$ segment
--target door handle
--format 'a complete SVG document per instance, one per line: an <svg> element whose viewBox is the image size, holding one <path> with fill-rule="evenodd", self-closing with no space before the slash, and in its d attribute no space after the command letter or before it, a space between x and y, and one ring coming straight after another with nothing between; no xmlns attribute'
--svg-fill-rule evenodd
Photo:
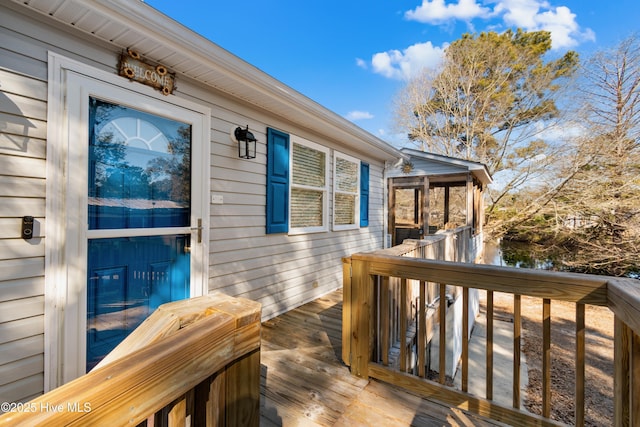
<svg viewBox="0 0 640 427"><path fill-rule="evenodd" d="M202 230L203 228L202 223L202 219L200 218L198 218L197 223L197 227L192 227L191 230L196 231L197 229L197 243L201 243L202 241Z"/></svg>

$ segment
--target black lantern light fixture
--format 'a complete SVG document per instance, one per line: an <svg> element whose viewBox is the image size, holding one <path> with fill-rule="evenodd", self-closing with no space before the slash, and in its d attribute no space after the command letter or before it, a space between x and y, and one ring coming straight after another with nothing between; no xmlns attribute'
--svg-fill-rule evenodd
<svg viewBox="0 0 640 427"><path fill-rule="evenodd" d="M256 139L253 134L249 131L248 124L245 130L240 127L237 127L234 132L234 136L238 143L239 157L246 159L252 159L256 157Z"/></svg>

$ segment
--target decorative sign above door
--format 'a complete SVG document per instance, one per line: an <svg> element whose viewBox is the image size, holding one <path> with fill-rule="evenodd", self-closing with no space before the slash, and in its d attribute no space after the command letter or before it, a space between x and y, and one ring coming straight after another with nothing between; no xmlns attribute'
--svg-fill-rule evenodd
<svg viewBox="0 0 640 427"><path fill-rule="evenodd" d="M127 49L127 51L121 54L119 68L119 75L138 82L155 88L159 90L165 95L171 94L175 88L175 74L169 72L165 66L160 64L154 65L143 62L139 53L131 49Z"/></svg>

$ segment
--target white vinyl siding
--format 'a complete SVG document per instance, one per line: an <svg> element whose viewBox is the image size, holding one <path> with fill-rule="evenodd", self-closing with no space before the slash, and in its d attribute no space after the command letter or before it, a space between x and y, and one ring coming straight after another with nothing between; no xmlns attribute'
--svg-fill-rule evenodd
<svg viewBox="0 0 640 427"><path fill-rule="evenodd" d="M0 400L4 402L15 402L26 401L42 393L44 381L44 249L45 221L45 155L46 151L47 83L42 78L46 76L46 63L14 52L21 41L0 25L0 36L3 40L0 50L0 136ZM28 241L21 238L21 224L23 215L35 217L34 237Z"/></svg>
<svg viewBox="0 0 640 427"><path fill-rule="evenodd" d="M328 193L329 149L306 140L292 136L291 163L290 218L289 234L320 232L328 230L327 216L328 208Z"/></svg>

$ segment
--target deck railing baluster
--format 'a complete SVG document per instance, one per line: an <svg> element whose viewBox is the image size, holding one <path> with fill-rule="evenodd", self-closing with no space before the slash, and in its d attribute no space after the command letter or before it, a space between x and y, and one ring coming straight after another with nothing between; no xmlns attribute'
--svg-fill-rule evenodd
<svg viewBox="0 0 640 427"><path fill-rule="evenodd" d="M398 339L400 350L400 356L399 364L401 372L407 372L407 362L408 354L407 350L408 324L409 311L407 306L410 302L408 297L407 282L406 278L402 278L400 282L400 317L399 321L400 331Z"/></svg>
<svg viewBox="0 0 640 427"><path fill-rule="evenodd" d="M515 293L514 298L514 310L513 318L514 316L513 329L513 384L512 390L513 400L513 408L520 409L521 394L520 396L521 383L520 379L521 373L521 333L522 329L521 316L521 295Z"/></svg>
<svg viewBox="0 0 640 427"><path fill-rule="evenodd" d="M585 422L585 305L577 303L576 308L576 366L575 393L575 426L584 426Z"/></svg>
<svg viewBox="0 0 640 427"><path fill-rule="evenodd" d="M463 336L462 343L461 370L461 385L462 391L467 392L468 390L469 362L469 336L470 338L469 329L469 288L464 287L463 290L463 303L462 336Z"/></svg>
<svg viewBox="0 0 640 427"><path fill-rule="evenodd" d="M418 318L418 331L417 329L418 337L418 376L425 379L426 373L426 350L428 337L427 324L427 288L428 284L424 281L420 281L419 297L417 306Z"/></svg>
<svg viewBox="0 0 640 427"><path fill-rule="evenodd" d="M551 300L546 298L543 301L543 311L542 316L543 332L542 365L542 379L543 383L542 388L542 413L544 417L550 417L551 411Z"/></svg>
<svg viewBox="0 0 640 427"><path fill-rule="evenodd" d="M439 380L440 384L444 385L446 381L446 315L447 311L446 288L446 284L440 284L439 314Z"/></svg>
<svg viewBox="0 0 640 427"><path fill-rule="evenodd" d="M390 340L391 326L390 320L392 316L391 317L390 299L389 278L385 276L386 277L382 277L381 294L381 311L382 315L380 323L381 335L381 344L382 362L385 366L389 365Z"/></svg>
<svg viewBox="0 0 640 427"><path fill-rule="evenodd" d="M485 379L486 399L491 400L493 399L493 378L494 356L494 295L493 291L486 291L486 305L487 303L486 312L486 368Z"/></svg>

